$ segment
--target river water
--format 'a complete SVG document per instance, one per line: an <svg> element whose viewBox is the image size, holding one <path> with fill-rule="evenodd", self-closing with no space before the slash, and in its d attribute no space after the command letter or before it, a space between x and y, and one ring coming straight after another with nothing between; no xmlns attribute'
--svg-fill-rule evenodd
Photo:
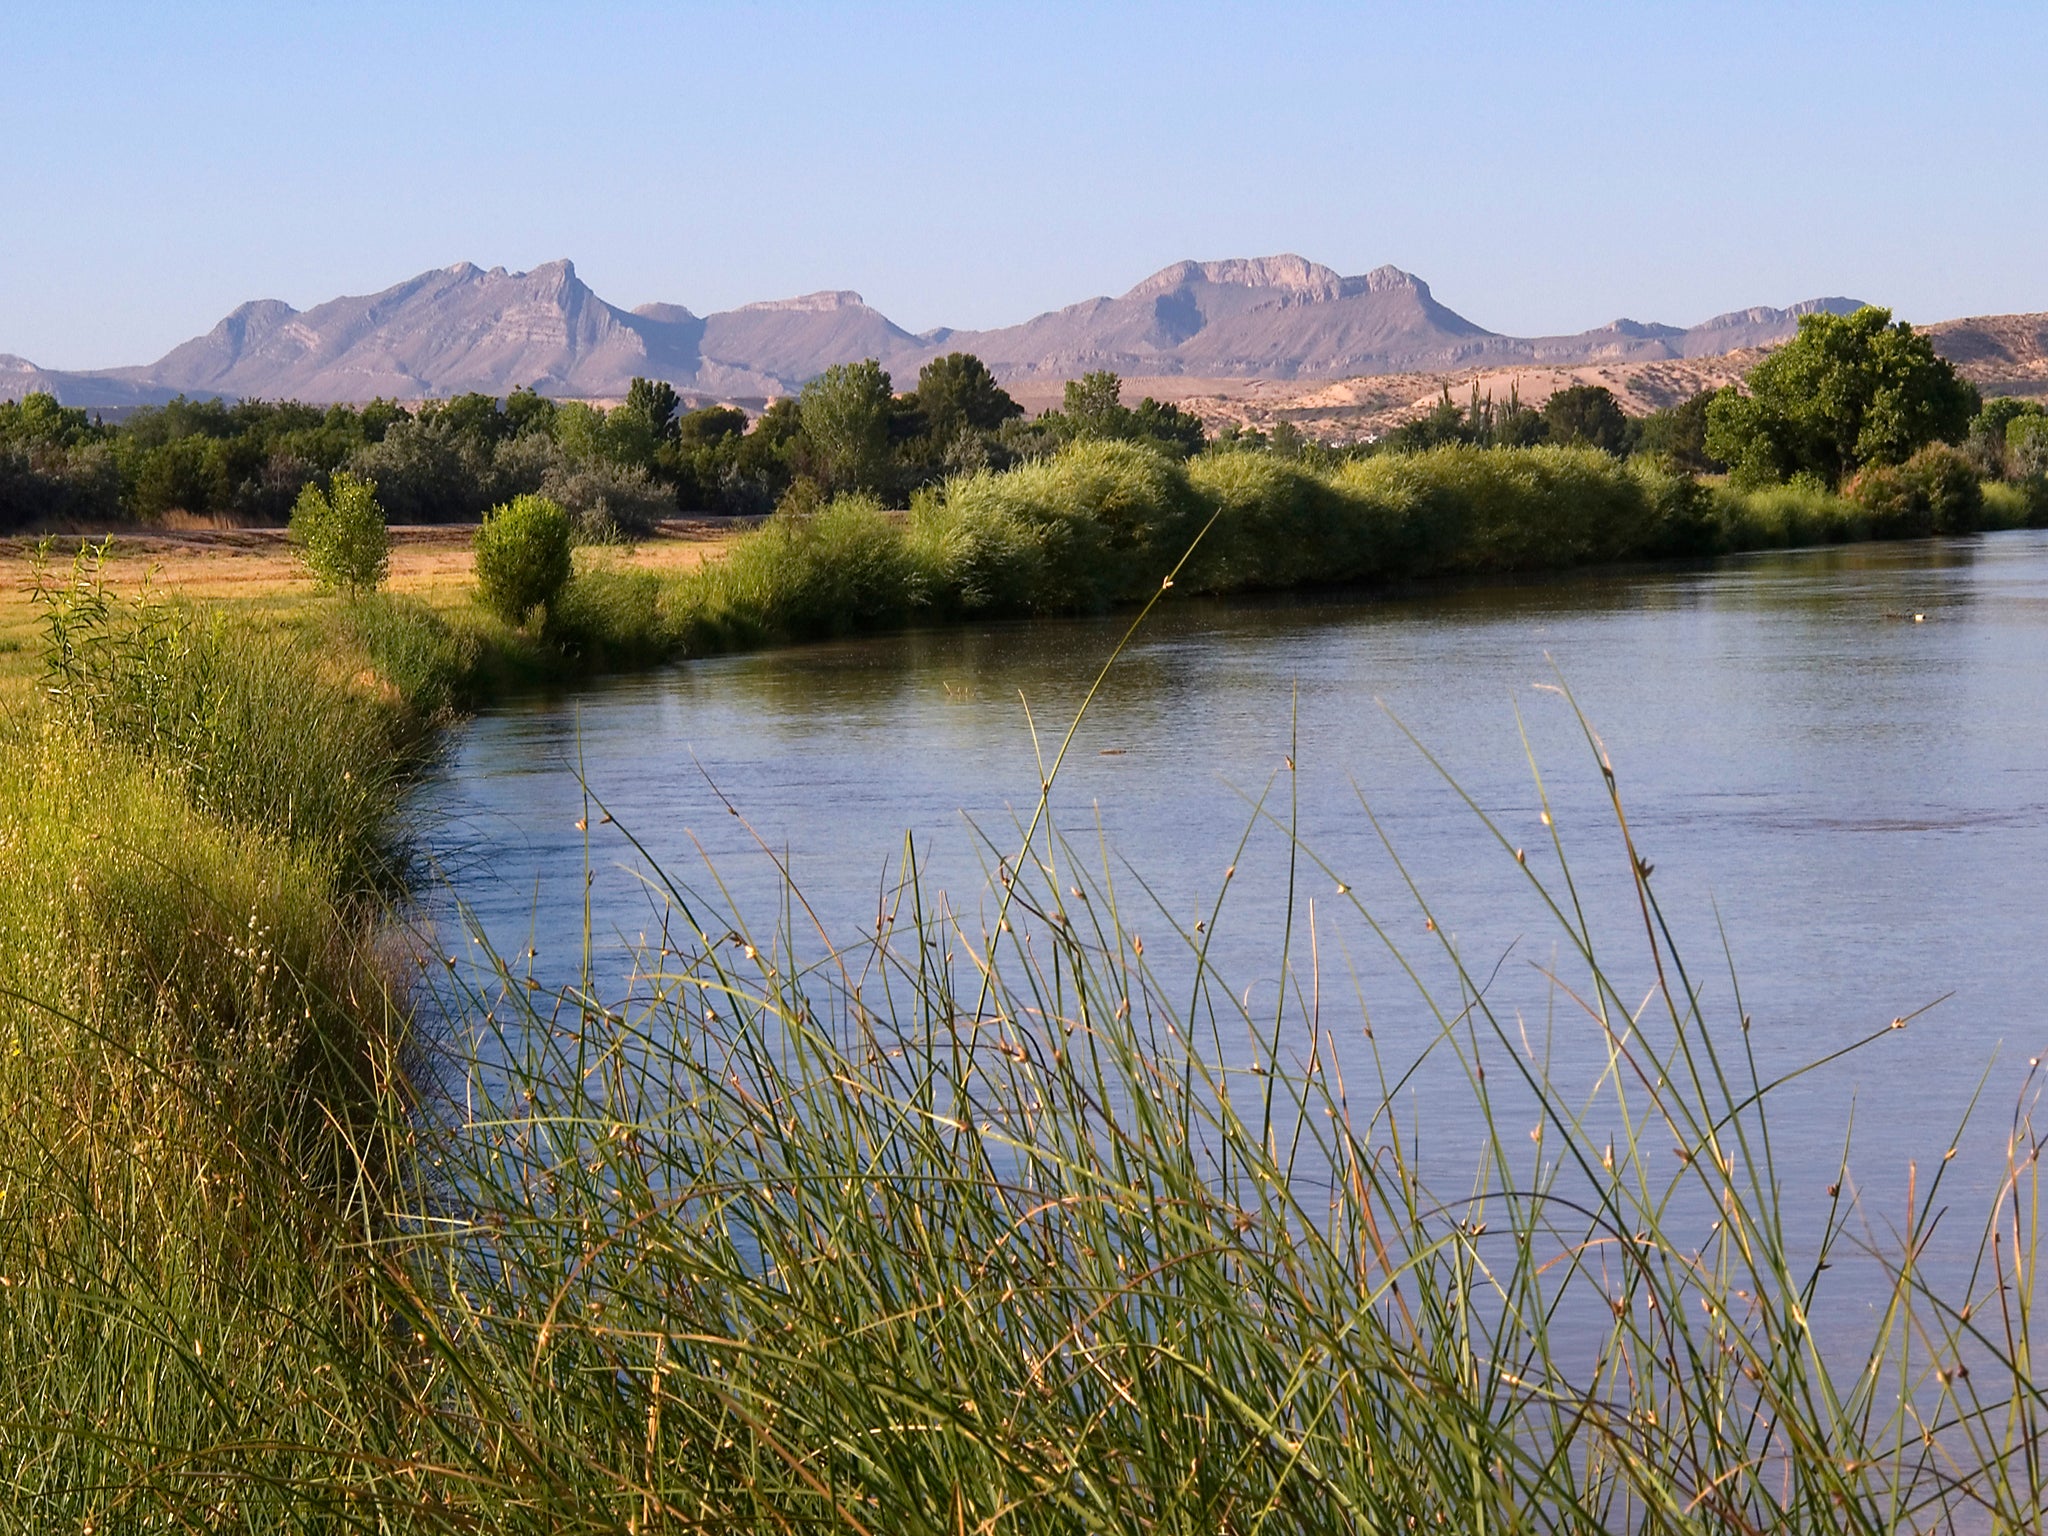
<svg viewBox="0 0 2048 1536"><path fill-rule="evenodd" d="M1778 1094L1779 1157L1802 1207L1831 1179L1853 1115L1859 1188L1873 1214L1903 1207L1907 1160L1939 1159L1980 1082L1985 1106L1957 1192L1983 1193L2030 1058L2048 1049L2048 534L2010 532L1974 540L1862 546L1731 559L1705 568L1597 574L1419 595L1163 604L1106 679L1053 789L1053 817L1082 857L1115 880L1129 928L1162 935L1205 918L1235 865L1211 958L1255 1014L1275 1006L1290 875L1289 824L1318 861L1294 862L1295 933L1305 936L1313 898L1322 1024L1339 1040L1419 1049L1435 1026L1353 902L1379 919L1441 999L1458 1000L1449 947L1559 1076L1590 1081L1602 1060L1597 1033L1544 982L1562 935L1516 864L1559 887L1532 758L1591 923L1622 987L1644 993L1653 974L1601 770L1564 687L1607 751L1638 848L1710 1015L1730 1030L1744 1013L1767 1074L1810 1060L1945 998L1866 1050ZM503 952L533 948L542 977L573 976L581 947L587 818L592 922L602 953L617 954L659 920L626 827L661 865L701 880L707 857L755 923L775 923L780 882L759 843L783 857L814 909L841 940L873 927L879 894L912 836L929 885L944 887L972 928L989 913L990 847L1013 853L1048 757L1131 618L960 628L715 660L492 708L466 727L420 807L430 846L473 919ZM1457 1131L1457 1083L1419 1106ZM586 815L585 783L616 823Z"/></svg>

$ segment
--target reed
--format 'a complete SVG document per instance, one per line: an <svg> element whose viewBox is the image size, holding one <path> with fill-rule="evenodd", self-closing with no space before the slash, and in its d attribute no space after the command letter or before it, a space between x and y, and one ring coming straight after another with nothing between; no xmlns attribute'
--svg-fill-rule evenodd
<svg viewBox="0 0 2048 1536"><path fill-rule="evenodd" d="M1559 830L1550 878L1498 835L1502 879L1531 885L1556 921L1558 1002L1602 1045L1598 1082L1557 1081L1431 920L1433 960L1397 939L1432 911L1418 891L1382 912L1298 843L1290 857L1415 985L1433 964L1457 977L1429 1037L1400 1052L1365 1028L1366 997L1340 1011L1312 957L1337 931L1281 933L1289 1006L1255 1015L1207 961L1207 937L1127 912L1124 891L1049 830L993 855L992 926L967 925L906 857L872 930L840 940L746 917L658 869L666 922L626 989L536 988L508 957L451 984L464 1092L439 1126L450 1196L405 1303L454 1392L439 1423L483 1428L438 1452L467 1518L583 1529L1808 1531L2031 1530L2042 1501L2043 1402L2030 1355L2038 1206L2034 1130L2022 1105L1974 1278L1945 1292L1919 1266L1944 1198L1939 1174L1919 1191L1893 1250L1858 1254L1854 1198L1839 1199L1815 1233L1790 1226L1770 1127L1774 1094L1732 1004L1712 1009L1676 951L1619 801L1595 856L1626 863L1635 910L1586 915ZM1404 1113L1399 1088L1435 1059L1467 1081L1475 1164L1436 1156ZM1830 1268L1880 1265L1890 1300L1872 1320L1831 1307ZM1648 935L1616 953L1608 928Z"/></svg>
<svg viewBox="0 0 2048 1536"><path fill-rule="evenodd" d="M1031 827L989 853L985 892L936 891L908 848L870 928L821 932L788 876L767 915L734 907L716 876L646 867L659 915L625 982L589 932L573 976L549 981L478 933L475 965L378 931L373 892L416 750L501 640L399 602L335 608L302 649L266 656L198 615L110 607L85 568L49 602L53 699L0 734L0 1092L0 1511L22 1529L1095 1531L2032 1531L2048 1490L2031 1329L2040 1199L2031 1078L1961 1278L1928 1262L1952 1164L1922 1180L1892 1241L1868 1244L1846 1151L1818 1226L1795 1222L1771 1123L1783 1075L1762 1068L1737 1000L1702 986L1667 926L1610 765L1589 729L1586 767L1610 793L1605 828L1564 827L1538 776L1530 792L1554 841L1538 858L1490 823L1502 879L1542 903L1559 953L1546 1002L1598 1047L1593 1081L1561 1078L1445 935L1452 925L1404 875L1378 890L1297 838L1282 793L1250 814L1285 840L1290 892L1271 940L1281 1002L1257 1013L1212 956L1229 884L1201 925L1169 923L1125 872L1080 854L1053 813L1057 757ZM881 594L862 622L897 622L961 524L846 505L775 529L690 603L620 587L620 623L711 634L746 611L797 624L842 577ZM1162 568L1135 530L1169 525L1120 502L1120 581L1258 581L1231 526L1323 492L1322 483L1225 463L1192 479L1182 516L1208 517ZM1336 984L1337 946L1378 946L1421 1031L1373 1030L1382 997ZM1447 1141L1417 1125L1403 1092L1425 1072L1461 1086L1466 1110ZM1395 478L1366 486L1395 527L1422 526L1436 486ZM1080 466L1108 504L1164 470L1112 456ZM588 858L645 857L592 796ZM1860 1266L1884 1278L1875 1314L1836 1303L1839 1281ZM1563 547L1595 551L1612 519L1595 509L1556 531ZM353 773L374 748L387 764L359 790L315 782ZM1038 514L987 512L999 548Z"/></svg>

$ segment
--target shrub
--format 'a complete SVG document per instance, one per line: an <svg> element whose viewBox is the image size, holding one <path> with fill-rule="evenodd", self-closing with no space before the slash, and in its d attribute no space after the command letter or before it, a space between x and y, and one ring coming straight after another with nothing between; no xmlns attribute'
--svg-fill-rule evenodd
<svg viewBox="0 0 2048 1536"><path fill-rule="evenodd" d="M2005 439L2008 472L2017 480L2048 475L2048 414L2027 414L2016 417L2006 424Z"/></svg>
<svg viewBox="0 0 2048 1536"><path fill-rule="evenodd" d="M649 534L660 520L677 510L671 489L653 480L646 469L597 459L578 466L554 465L543 474L540 493L563 507L572 516L578 540L587 544L615 543Z"/></svg>
<svg viewBox="0 0 2048 1536"><path fill-rule="evenodd" d="M1899 466L1873 466L1860 472L1847 489L1848 499L1871 514L1873 533L1881 537L1915 537L1935 533L1952 534L1974 532L1982 525L1983 493L1978 475L1966 456L1956 449L1937 444L1923 448Z"/></svg>
<svg viewBox="0 0 2048 1536"><path fill-rule="evenodd" d="M1206 518L1181 465L1151 446L1119 441L1083 439L1053 456L1000 474L978 473L949 483L944 497L950 545L963 564L959 578L1001 595L991 608L1050 612L1095 609L1148 591L1185 551ZM940 531L928 526L927 539Z"/></svg>
<svg viewBox="0 0 2048 1536"><path fill-rule="evenodd" d="M322 588L358 595L377 589L388 575L389 539L384 513L376 497L376 483L339 470L332 477L329 490L323 493L316 483L306 483L298 497L290 520L290 537L306 570Z"/></svg>
<svg viewBox="0 0 2048 1536"><path fill-rule="evenodd" d="M573 524L561 505L538 495L522 495L486 514L473 543L480 597L486 606L513 624L522 624L533 611L551 602L570 577Z"/></svg>
<svg viewBox="0 0 2048 1536"><path fill-rule="evenodd" d="M1220 513L1187 575L1190 585L1217 592L1280 588L1307 582L1357 580L1381 574L1386 551L1381 519L1369 495L1347 494L1325 477L1272 454L1250 450L1206 454L1189 463L1188 474L1194 493Z"/></svg>
<svg viewBox="0 0 2048 1536"><path fill-rule="evenodd" d="M926 583L898 522L869 496L843 495L808 515L781 510L758 530L740 539L723 561L703 567L684 583L672 607L680 612L676 622L697 630L700 640L804 639L884 628L903 623L925 605Z"/></svg>

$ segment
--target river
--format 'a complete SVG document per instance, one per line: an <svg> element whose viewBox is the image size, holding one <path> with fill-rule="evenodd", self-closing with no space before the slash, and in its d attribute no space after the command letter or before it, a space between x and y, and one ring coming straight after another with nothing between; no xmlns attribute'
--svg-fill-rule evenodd
<svg viewBox="0 0 2048 1536"><path fill-rule="evenodd" d="M1354 903L1381 921L1441 1000L1458 1001L1452 944L1501 1017L1565 1078L1589 1086L1603 1059L1597 1033L1544 979L1562 937L1523 870L1561 890L1531 758L1602 950L1634 1002L1655 977L1600 769L1563 687L1604 743L1638 848L1715 1027L1749 1032L1768 1076L1909 1016L1908 1026L1781 1091L1774 1123L1795 1206L1809 1210L1833 1175L1853 1115L1859 1187L1872 1213L1903 1208L1907 1160L1940 1158L1981 1081L1985 1095L1960 1193L1988 1190L2005 1123L2048 1036L2048 534L2030 533L1741 557L1698 568L1584 574L1454 591L1163 604L1118 661L1082 723L1053 792L1054 818L1083 860L1114 880L1128 928L1157 936L1208 918L1227 869L1236 866L1211 957L1254 1014L1274 1009L1290 876L1289 824L1322 864L1294 862L1297 976L1313 898L1320 1021L1348 1051L1370 1021L1380 1048L1419 1049L1436 1027ZM843 941L874 925L879 896L912 836L929 886L943 887L974 929L989 914L990 848L1012 853L1039 793L1038 751L1049 756L1131 617L956 628L712 660L493 707L465 727L419 807L429 846L475 922L506 953L533 947L542 977L573 976L581 944L587 820L592 923L602 955L617 955L659 920L627 828L662 866L701 881L707 857L755 924L777 921L780 883L762 845L782 856L825 927ZM1459 1084L1437 1083L1417 1110L1457 1129ZM1426 922L1388 847L1429 902ZM585 782L615 823L586 815ZM1496 821L1497 843L1458 790Z"/></svg>

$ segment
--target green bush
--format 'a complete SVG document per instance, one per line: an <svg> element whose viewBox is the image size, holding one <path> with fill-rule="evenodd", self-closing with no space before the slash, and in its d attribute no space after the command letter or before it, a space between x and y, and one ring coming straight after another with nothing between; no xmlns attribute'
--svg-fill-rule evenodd
<svg viewBox="0 0 2048 1536"><path fill-rule="evenodd" d="M1053 456L1001 473L979 472L948 483L942 509L929 514L919 532L924 548L948 560L947 575L968 611L1054 612L1098 609L1149 591L1186 550L1208 516L1180 464L1155 447L1131 442L1093 439L1072 443Z"/></svg>
<svg viewBox="0 0 2048 1536"><path fill-rule="evenodd" d="M339 470L331 478L329 490L323 493L316 483L305 484L291 514L289 536L310 576L324 589L359 595L376 589L385 581L389 566L389 537L385 517L376 495L376 482Z"/></svg>
<svg viewBox="0 0 2048 1536"><path fill-rule="evenodd" d="M1381 506L1368 495L1350 494L1329 479L1269 453L1232 451L1204 455L1189 462L1188 478L1195 495L1218 511L1217 520L1184 579L1195 589L1218 592L1284 588L1305 583L1366 579L1383 574L1388 551Z"/></svg>
<svg viewBox="0 0 2048 1536"><path fill-rule="evenodd" d="M1847 498L1871 515L1871 532L1880 537L1920 537L1935 533L1952 534L1974 532L1982 525L1984 505L1982 485L1974 468L1961 451L1936 443L1921 449L1899 466L1871 466L1859 473L1846 489Z"/></svg>
<svg viewBox="0 0 2048 1536"><path fill-rule="evenodd" d="M700 648L763 641L817 638L902 625L926 605L926 581L898 520L867 495L842 495L814 513L779 512L756 531L739 540L724 560L703 566L684 581L671 602L672 622Z"/></svg>
<svg viewBox="0 0 2048 1536"><path fill-rule="evenodd" d="M487 513L473 541L479 593L485 605L511 623L522 624L535 609L549 605L569 579L574 528L569 515L558 503L529 493Z"/></svg>
<svg viewBox="0 0 2048 1536"><path fill-rule="evenodd" d="M2008 421L2005 431L2005 442L2008 471L2014 479L2048 476L2048 414L2023 414Z"/></svg>

